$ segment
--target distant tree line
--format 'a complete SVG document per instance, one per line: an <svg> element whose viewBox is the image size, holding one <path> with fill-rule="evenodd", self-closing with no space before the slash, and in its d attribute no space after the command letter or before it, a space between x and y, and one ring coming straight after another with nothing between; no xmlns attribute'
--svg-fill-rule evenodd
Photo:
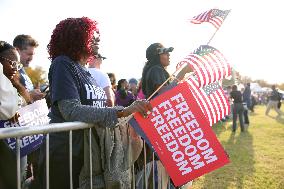
<svg viewBox="0 0 284 189"><path fill-rule="evenodd" d="M272 88L270 87L274 84L270 84L266 81L261 79L254 80L247 76L242 76L238 71L237 75L237 79L239 82L240 83L244 83L242 84L249 83L258 83L261 87L265 87ZM282 84L275 84L277 88L282 89L280 90L284 90L284 83L280 83Z"/></svg>
<svg viewBox="0 0 284 189"><path fill-rule="evenodd" d="M47 82L46 73L43 69L42 67L36 67L34 68L29 67L25 68L26 73L27 73L35 87L45 83Z"/></svg>

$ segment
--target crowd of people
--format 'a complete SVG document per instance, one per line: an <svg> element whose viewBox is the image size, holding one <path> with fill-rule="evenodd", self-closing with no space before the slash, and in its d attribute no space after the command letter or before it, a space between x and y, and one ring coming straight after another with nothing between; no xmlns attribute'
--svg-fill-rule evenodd
<svg viewBox="0 0 284 189"><path fill-rule="evenodd" d="M145 99L169 77L166 68L169 64L169 54L174 48L166 48L160 43L153 44L146 51L147 63L143 72L143 80L148 81L146 85L135 79L120 79L116 85L115 73L104 73L100 70L100 66L105 57L98 53L100 37L97 22L86 17L81 18L70 18L60 21L53 30L50 41L47 47L51 63L48 75L49 90L44 92L35 88L25 70L33 58L35 49L40 44L29 35L19 35L15 37L12 45L4 41L0 41L1 81L1 120L9 120L17 123L18 118L17 109L28 105L38 100L49 97L50 106L50 123L58 123L80 121L93 124L92 133L84 130L77 130L73 132L72 143L72 179L74 188L90 188L90 171L93 176L93 188L131 188L132 176L131 168L142 152L142 140L127 123L119 122L123 118L138 112L145 117L152 108L149 101ZM68 132L50 133L49 156L49 188L70 188L69 173L69 147ZM39 149L21 158L21 184L23 188L46 188L46 169L45 162L46 156L45 139ZM16 156L1 139L0 144L0 188L17 189ZM89 150L92 150L93 165L91 171L89 164ZM164 180L162 185L158 183L152 183L163 189L166 184ZM188 66L182 72L181 76L190 71ZM88 142L88 137L92 138L92 148L88 148L90 144ZM136 181L136 186L139 187L144 180ZM136 169L136 173L143 170Z"/></svg>
<svg viewBox="0 0 284 189"><path fill-rule="evenodd" d="M238 86L236 85L227 88L228 94L228 96L231 101L231 111L233 120L232 131L236 133L237 125L237 120L239 117L239 122L241 130L241 132L244 132L249 125L250 124L249 117L249 112L254 112L254 109L255 105L259 104L263 104L267 105L265 115L268 116L271 108L275 110L277 114L277 118L278 118L283 115L284 115L282 111L280 110L283 97L281 93L279 93L274 85L272 85L271 89L273 90L269 93L257 94L252 94L250 87L250 83L247 83L245 87L240 90L238 90Z"/></svg>
<svg viewBox="0 0 284 189"><path fill-rule="evenodd" d="M35 88L25 69L33 59L34 51L38 46L38 42L29 35L19 35L15 37L12 45L4 41L0 41L0 109L0 119L16 122L19 116L17 110L45 97L50 107L50 123L58 123L80 121L93 124L92 131L82 130L73 131L72 142L72 172L73 188L90 188L90 172L92 172L93 188L131 188L132 177L133 173L131 168L135 164L135 173L137 177L135 184L137 188L144 188L143 177L149 178L151 174L157 179L154 184L150 178L147 184L159 188L175 188L171 182L164 167L157 156L153 161L151 148L147 146L147 163L145 167L142 149L142 140L135 132L129 124L119 121L138 111L145 117L152 108L148 100L152 99L174 86L188 73L192 71L190 67L186 65L173 80L166 70L170 63L169 58L174 47L165 48L161 43L153 43L146 50L146 64L141 72L142 76L141 80L133 79L121 79L117 81L115 73L105 73L101 71L101 64L106 57L102 56L99 52L100 35L97 22L86 17L80 18L70 18L60 21L53 31L47 48L51 62L48 74L48 91L43 91ZM50 133L49 156L49 189L59 188L64 189L70 188L69 173L69 137L67 131L57 133ZM46 188L46 169L45 162L46 158L45 139L40 148L28 155L21 158L21 186L26 189L41 188ZM245 131L245 124L249 124L248 110L253 111L253 104L251 100L251 92L248 84L243 92L239 91L235 85L229 93L232 100L233 132L237 129L236 121L239 116L241 131ZM16 175L16 156L1 139L0 144L0 188L7 188L12 189L17 188ZM274 86L267 108L266 115L272 107L280 116L282 112L277 108L278 94ZM90 170L89 150L92 150L92 170ZM92 144L90 149L89 138L91 138ZM148 174L141 174L145 169ZM155 166L152 172L152 162ZM159 87L166 82L162 88Z"/></svg>

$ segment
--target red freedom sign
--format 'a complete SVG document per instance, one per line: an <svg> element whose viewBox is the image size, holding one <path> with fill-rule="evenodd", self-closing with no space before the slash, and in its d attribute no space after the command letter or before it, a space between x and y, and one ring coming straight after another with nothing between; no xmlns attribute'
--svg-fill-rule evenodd
<svg viewBox="0 0 284 189"><path fill-rule="evenodd" d="M153 110L145 120L140 114L136 113L134 116L143 131L153 146L169 175L176 186L180 186L198 177L223 166L230 162L223 148L219 142L197 103L191 93L188 84L185 82L181 84L157 97L151 101Z"/></svg>

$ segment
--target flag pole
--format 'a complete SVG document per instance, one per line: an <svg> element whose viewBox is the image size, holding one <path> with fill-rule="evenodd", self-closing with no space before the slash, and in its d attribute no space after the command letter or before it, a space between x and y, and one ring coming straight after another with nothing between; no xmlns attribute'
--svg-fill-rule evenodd
<svg viewBox="0 0 284 189"><path fill-rule="evenodd" d="M225 18L222 23L220 27L218 27L218 28L213 34L207 43L208 46L212 40L221 27L224 23L226 19L227 18ZM231 8L230 11L231 13Z"/></svg>
<svg viewBox="0 0 284 189"><path fill-rule="evenodd" d="M219 30L219 29L221 26L214 32L214 33L211 37L207 43L208 46L209 44ZM224 23L224 22L223 21L223 23ZM222 25L223 25L223 24L222 23Z"/></svg>

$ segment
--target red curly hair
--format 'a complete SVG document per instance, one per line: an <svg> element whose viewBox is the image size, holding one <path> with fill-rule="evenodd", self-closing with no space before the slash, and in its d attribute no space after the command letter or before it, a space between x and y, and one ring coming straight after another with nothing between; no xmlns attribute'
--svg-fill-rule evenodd
<svg viewBox="0 0 284 189"><path fill-rule="evenodd" d="M81 60L82 56L91 56L94 54L91 46L92 46L94 36L94 32L100 33L97 27L97 22L87 17L83 17L81 18L68 18L64 20L60 21L60 23L56 25L56 27L53 31L49 44L47 45L47 49L51 60L54 60L57 56L61 55L65 55L69 57L75 61Z"/></svg>

